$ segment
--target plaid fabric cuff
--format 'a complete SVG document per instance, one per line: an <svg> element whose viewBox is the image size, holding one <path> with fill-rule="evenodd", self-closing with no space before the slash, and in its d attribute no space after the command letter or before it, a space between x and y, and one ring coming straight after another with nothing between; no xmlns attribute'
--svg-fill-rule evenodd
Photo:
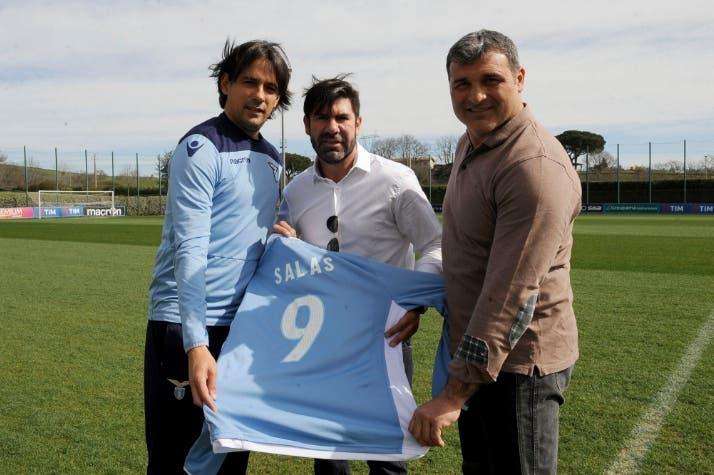
<svg viewBox="0 0 714 475"><path fill-rule="evenodd" d="M521 308L516 315L515 320L511 328L509 335L509 343L512 350L525 332L532 320L538 296L537 294L529 296L525 306Z"/></svg>
<svg viewBox="0 0 714 475"><path fill-rule="evenodd" d="M485 341L471 336L467 334L464 334L455 355L455 357L470 363L474 363L486 366L488 365L488 347Z"/></svg>

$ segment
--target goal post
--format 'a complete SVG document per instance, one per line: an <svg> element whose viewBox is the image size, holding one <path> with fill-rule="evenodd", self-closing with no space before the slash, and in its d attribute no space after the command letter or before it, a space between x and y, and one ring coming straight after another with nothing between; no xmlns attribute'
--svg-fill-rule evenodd
<svg viewBox="0 0 714 475"><path fill-rule="evenodd" d="M123 216L124 213L118 212L115 203L115 196L113 190L105 191L69 191L47 190L38 190L38 219L50 217L107 216Z"/></svg>

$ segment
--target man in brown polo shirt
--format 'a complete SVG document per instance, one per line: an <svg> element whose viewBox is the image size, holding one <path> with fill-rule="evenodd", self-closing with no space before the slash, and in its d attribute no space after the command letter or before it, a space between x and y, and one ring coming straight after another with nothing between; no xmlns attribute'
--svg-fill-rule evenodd
<svg viewBox="0 0 714 475"><path fill-rule="evenodd" d="M422 445L442 447L441 429L458 420L464 473L555 473L557 469L558 423L559 407L578 353L572 290L569 278L573 223L581 207L580 181L560 143L536 121L529 107L521 99L525 74L512 41L498 32L484 30L466 35L452 46L447 57L447 70L454 114L468 128L459 141L444 203L443 224L443 267L446 280L451 359L447 387L431 401L416 410L409 429Z"/></svg>

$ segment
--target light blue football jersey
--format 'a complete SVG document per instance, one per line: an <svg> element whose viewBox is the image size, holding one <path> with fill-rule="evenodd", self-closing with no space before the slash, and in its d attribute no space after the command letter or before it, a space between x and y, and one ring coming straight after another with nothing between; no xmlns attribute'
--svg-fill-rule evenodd
<svg viewBox="0 0 714 475"><path fill-rule="evenodd" d="M260 257L275 215L282 164L277 150L261 137L257 140L251 139L223 114L194 127L182 138L173 154L170 166L168 198L161 243L157 254L149 296L149 319L181 323L185 350L208 342L206 326L229 325Z"/></svg>
<svg viewBox="0 0 714 475"><path fill-rule="evenodd" d="M422 456L427 451L408 433L408 425L416 406L404 370L401 347L390 348L383 334L409 310L422 305L444 310L444 289L442 276L402 269L358 256L326 251L299 240L272 236L244 296L218 360L217 414L204 406L206 420L203 433L189 453L185 469L192 474L216 473L226 451L245 450L327 459L406 460Z"/></svg>

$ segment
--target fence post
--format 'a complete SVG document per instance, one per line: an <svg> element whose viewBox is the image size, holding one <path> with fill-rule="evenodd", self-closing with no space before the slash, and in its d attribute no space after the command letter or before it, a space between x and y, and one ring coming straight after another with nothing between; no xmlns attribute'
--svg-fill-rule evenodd
<svg viewBox="0 0 714 475"><path fill-rule="evenodd" d="M88 153L86 149L84 150L85 160L85 191L89 192L89 186L88 165Z"/></svg>
<svg viewBox="0 0 714 475"><path fill-rule="evenodd" d="M59 184L58 165L58 151L57 147L54 148L55 160L55 165L56 185L56 191L59 191Z"/></svg>
<svg viewBox="0 0 714 475"><path fill-rule="evenodd" d="M684 203L687 203L687 178L686 151L687 147L686 146L686 138L683 142L683 170L684 174L683 193Z"/></svg>
<svg viewBox="0 0 714 475"><path fill-rule="evenodd" d="M648 155L649 159L648 166L648 179L649 199L649 203L652 203L652 143L648 141Z"/></svg>
<svg viewBox="0 0 714 475"><path fill-rule="evenodd" d="M586 204L590 204L589 197L589 146L586 146L586 199Z"/></svg>
<svg viewBox="0 0 714 475"><path fill-rule="evenodd" d="M23 146L24 166L24 179L25 183L26 201L26 206L29 206L29 193L28 172L27 157L26 146Z"/></svg>
<svg viewBox="0 0 714 475"><path fill-rule="evenodd" d="M137 213L139 212L140 206L140 193L139 172L139 159L138 154L137 152L135 156L136 158L136 174L137 196Z"/></svg>
<svg viewBox="0 0 714 475"><path fill-rule="evenodd" d="M616 167L615 171L617 174L617 199L618 205L620 202L620 144L617 144L617 169Z"/></svg>

